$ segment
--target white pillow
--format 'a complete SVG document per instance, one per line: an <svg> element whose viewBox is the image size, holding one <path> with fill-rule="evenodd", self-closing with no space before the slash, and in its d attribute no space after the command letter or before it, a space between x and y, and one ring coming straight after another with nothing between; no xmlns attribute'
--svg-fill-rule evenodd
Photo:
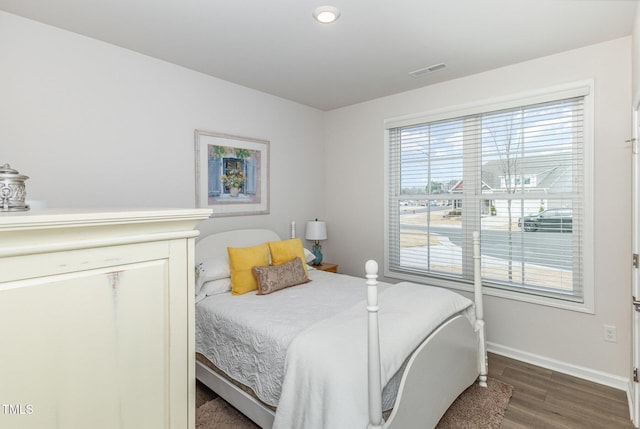
<svg viewBox="0 0 640 429"><path fill-rule="evenodd" d="M310 251L308 249L304 248L305 259L308 264L312 262L316 258L314 254Z"/></svg>
<svg viewBox="0 0 640 429"><path fill-rule="evenodd" d="M196 265L196 280L195 293L198 294L202 286L207 282L220 279L230 278L231 274L228 259L223 257L219 258L206 260Z"/></svg>
<svg viewBox="0 0 640 429"><path fill-rule="evenodd" d="M195 302L197 303L206 297L223 293L230 292L231 290L231 278L225 278L223 279L219 279L206 282L203 284L199 292L196 296Z"/></svg>
<svg viewBox="0 0 640 429"><path fill-rule="evenodd" d="M230 277L231 273L228 259L225 256L220 258L206 260L202 263L201 272L203 280L203 283L208 281L226 278Z"/></svg>

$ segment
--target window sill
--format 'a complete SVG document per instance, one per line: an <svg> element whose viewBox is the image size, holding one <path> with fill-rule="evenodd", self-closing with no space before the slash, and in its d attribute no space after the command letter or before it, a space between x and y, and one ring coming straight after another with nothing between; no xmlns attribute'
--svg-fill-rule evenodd
<svg viewBox="0 0 640 429"><path fill-rule="evenodd" d="M590 300L588 296L585 296L585 303L578 302L528 293L509 290L483 285L483 295L495 297L555 308L589 314L595 314L593 303L593 299ZM445 279L440 278L415 275L390 271L385 268L385 278L401 280L431 285L473 294L473 284Z"/></svg>

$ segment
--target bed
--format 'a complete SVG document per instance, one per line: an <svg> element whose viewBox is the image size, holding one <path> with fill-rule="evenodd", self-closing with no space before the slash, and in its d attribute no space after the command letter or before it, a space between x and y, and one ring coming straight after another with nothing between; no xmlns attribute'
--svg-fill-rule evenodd
<svg viewBox="0 0 640 429"><path fill-rule="evenodd" d="M487 367L480 276L475 276L474 302L444 289L404 282L395 285L377 282L377 262L368 260L365 267L365 279L320 271L307 266L309 282L264 295L253 292L234 296L227 289L225 264L229 264L227 248L242 248L281 241L278 235L269 230L247 229L209 235L196 243L196 263L200 270L204 264L223 278L201 280L196 299L196 378L263 428L311 427L352 428L357 427L384 428L433 427L458 395L475 382L486 387ZM474 234L475 273L479 272L480 263L478 234Z"/></svg>

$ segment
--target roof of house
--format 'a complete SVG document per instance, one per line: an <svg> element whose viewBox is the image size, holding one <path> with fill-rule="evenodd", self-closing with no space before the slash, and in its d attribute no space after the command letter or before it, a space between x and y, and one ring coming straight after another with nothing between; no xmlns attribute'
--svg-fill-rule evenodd
<svg viewBox="0 0 640 429"><path fill-rule="evenodd" d="M571 185L573 172L571 159L564 154L560 153L540 156L520 157L514 157L510 159L496 159L485 162L482 167L482 190L499 190L504 188L501 184L501 178L507 177L507 171L509 166L513 171L512 176L517 177L536 177L536 185L532 189L548 191L559 190L568 185ZM464 181L460 180L447 191L451 193L459 193L463 192L464 186Z"/></svg>

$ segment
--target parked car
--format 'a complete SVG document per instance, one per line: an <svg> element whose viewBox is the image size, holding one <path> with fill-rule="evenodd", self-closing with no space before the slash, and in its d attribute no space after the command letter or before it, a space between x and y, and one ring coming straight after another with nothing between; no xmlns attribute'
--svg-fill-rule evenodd
<svg viewBox="0 0 640 429"><path fill-rule="evenodd" d="M561 209L549 209L534 215L526 216L518 219L518 226L526 231L549 231L572 232L572 209L568 208L563 208Z"/></svg>

